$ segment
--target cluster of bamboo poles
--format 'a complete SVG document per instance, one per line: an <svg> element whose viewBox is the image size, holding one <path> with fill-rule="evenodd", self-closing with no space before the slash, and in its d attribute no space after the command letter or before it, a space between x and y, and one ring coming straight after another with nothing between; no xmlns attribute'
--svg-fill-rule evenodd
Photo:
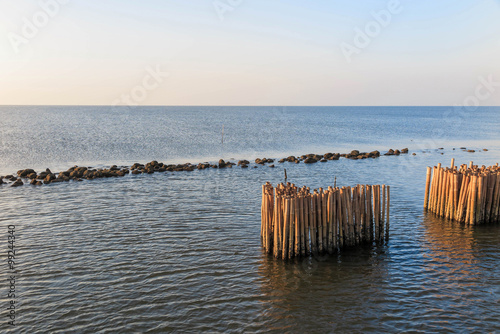
<svg viewBox="0 0 500 334"><path fill-rule="evenodd" d="M494 222L500 221L500 170L498 163L494 166L487 167L485 166L479 167L471 161L469 165L464 164L459 167L454 165L454 159L452 159L450 168L443 168L440 163L432 168L427 166L425 198L424 201L424 209L433 213L440 217L471 225Z"/></svg>
<svg viewBox="0 0 500 334"><path fill-rule="evenodd" d="M386 236L388 236L389 222L390 187L385 185L358 185L354 187L333 187L315 189L312 193L308 187L297 188L294 184L279 184L275 189L269 182L262 186L261 231L262 244L266 252L283 259L320 253L333 253L343 247L383 240L384 236L384 222Z"/></svg>

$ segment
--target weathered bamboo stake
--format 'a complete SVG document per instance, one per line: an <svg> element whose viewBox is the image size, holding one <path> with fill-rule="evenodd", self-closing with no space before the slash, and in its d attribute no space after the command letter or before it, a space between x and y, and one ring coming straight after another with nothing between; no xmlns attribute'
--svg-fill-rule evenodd
<svg viewBox="0 0 500 334"><path fill-rule="evenodd" d="M328 199L328 195L324 192L321 193L322 205L322 226L323 226L322 230L323 244L323 248L324 252L328 252L328 224L327 220L328 214L327 208L328 202L327 204Z"/></svg>
<svg viewBox="0 0 500 334"><path fill-rule="evenodd" d="M467 195L469 184L469 176L467 175L463 175L462 182L462 184L460 188L460 195L459 199L457 212L456 219L459 222L463 222L464 212L465 210L466 212Z"/></svg>
<svg viewBox="0 0 500 334"><path fill-rule="evenodd" d="M499 221L499 213L498 211L500 207L500 173L496 173L496 180L494 190L493 200L492 209L491 219L495 221Z"/></svg>
<svg viewBox="0 0 500 334"><path fill-rule="evenodd" d="M453 208L451 216L451 219L455 219L457 211L459 199L459 177L460 177L458 173L455 173L453 177L454 186L453 191L454 189L453 198Z"/></svg>
<svg viewBox="0 0 500 334"><path fill-rule="evenodd" d="M349 236L347 224L348 224L347 211L347 206L346 193L347 191L345 187L341 187L341 203L340 208L341 206L342 217L341 230L342 234L343 246L348 246L350 245L349 240Z"/></svg>
<svg viewBox="0 0 500 334"><path fill-rule="evenodd" d="M338 216L337 212L338 212L337 206L338 200L337 200L339 192L337 188L336 187L333 193L333 204L332 215L333 225L333 248L334 252L337 251L338 247Z"/></svg>
<svg viewBox="0 0 500 334"><path fill-rule="evenodd" d="M484 182L483 175L479 174L478 176L477 183L478 181L477 191L476 204L474 208L475 217L474 218L476 224L480 224L482 221L482 213L483 193L483 186Z"/></svg>
<svg viewBox="0 0 500 334"><path fill-rule="evenodd" d="M384 234L384 227L386 208L386 185L382 185L382 208L381 223L380 228L381 238L383 238Z"/></svg>
<svg viewBox="0 0 500 334"><path fill-rule="evenodd" d="M442 217L443 215L444 217L445 198L446 198L445 193L446 195L447 178L447 174L443 168L441 171L442 178L441 181L440 198L438 212L438 216Z"/></svg>
<svg viewBox="0 0 500 334"><path fill-rule="evenodd" d="M388 240L389 236L389 232L390 224L389 220L390 214L390 187L388 184L386 187L387 196L386 219L386 240Z"/></svg>
<svg viewBox="0 0 500 334"><path fill-rule="evenodd" d="M476 218L475 211L477 200L477 183L478 183L477 179L477 175L473 175L472 177L473 181L472 182L471 203L470 208L471 206L470 213L470 219L469 223L472 225L476 225Z"/></svg>
<svg viewBox="0 0 500 334"><path fill-rule="evenodd" d="M351 246L355 244L354 231L353 215L352 208L352 202L351 189L350 187L346 187L346 198L348 217L348 221L349 241L349 245L352 245Z"/></svg>
<svg viewBox="0 0 500 334"><path fill-rule="evenodd" d="M317 226L318 252L322 254L324 250L323 245L323 231L322 210L322 198L321 193L317 193L315 194L316 202L316 216Z"/></svg>
<svg viewBox="0 0 500 334"><path fill-rule="evenodd" d="M431 179L432 172L432 168L431 167L427 167L426 182L425 189L424 208L426 211L428 208L429 198Z"/></svg>
<svg viewBox="0 0 500 334"><path fill-rule="evenodd" d="M372 200L372 187L369 185L367 185L366 188L367 193L366 204L367 209L368 213L367 212L368 226L368 233L369 241L372 242L374 233L373 226L372 221L373 223L373 219Z"/></svg>
<svg viewBox="0 0 500 334"><path fill-rule="evenodd" d="M334 222L333 224L334 214L334 207L333 202L334 194L333 190L329 190L328 195L328 252L329 254L333 254L334 248L333 232L333 228Z"/></svg>
<svg viewBox="0 0 500 334"><path fill-rule="evenodd" d="M365 186L361 184L360 195L360 208L361 212L360 213L362 237L363 242L369 241L368 240L366 230L366 195Z"/></svg>
<svg viewBox="0 0 500 334"><path fill-rule="evenodd" d="M372 185L373 197L373 201L374 221L375 240L378 241L380 236L379 229L379 216L380 212L378 209L378 204L377 204L379 192L377 187L375 184L373 187Z"/></svg>
<svg viewBox="0 0 500 334"><path fill-rule="evenodd" d="M273 212L274 216L273 218L274 222L274 236L273 245L274 257L278 258L279 254L279 245L278 247L279 241L279 236L278 238L279 232L279 220L278 216L280 211L279 201L281 200L277 194L274 199L275 203Z"/></svg>
<svg viewBox="0 0 500 334"><path fill-rule="evenodd" d="M262 185L262 192L261 211L261 241L264 246L265 244L264 234L265 232L265 216L266 218L265 209L265 185Z"/></svg>
<svg viewBox="0 0 500 334"><path fill-rule="evenodd" d="M295 239L295 203L293 195L292 196L290 200L290 218L289 222L290 224L289 245L288 258L290 259L294 257L295 255L294 251Z"/></svg>
<svg viewBox="0 0 500 334"><path fill-rule="evenodd" d="M295 248L294 250L295 256L300 256L301 250L300 251L301 238L300 240L301 234L300 227L301 223L300 218L300 209L299 198L295 196L294 200L294 204L295 224Z"/></svg>
<svg viewBox="0 0 500 334"><path fill-rule="evenodd" d="M290 213L289 215L290 207L290 198L287 196L285 196L284 201L285 206L284 207L284 230L283 239L282 254L282 258L284 259L288 258L288 252L289 246L288 248L289 237L290 223L289 225L290 217Z"/></svg>
<svg viewBox="0 0 500 334"><path fill-rule="evenodd" d="M343 222L343 212L342 208L344 207L342 199L343 195L342 189L338 189L337 198L337 210L338 230L338 245L341 249L344 245L344 241Z"/></svg>
<svg viewBox="0 0 500 334"><path fill-rule="evenodd" d="M310 201L310 195L309 191L307 191L304 199L305 217L305 239L306 255L308 255L311 253L310 242L311 242L310 235L311 231L310 220L311 208Z"/></svg>
<svg viewBox="0 0 500 334"><path fill-rule="evenodd" d="M352 219L353 223L352 227L353 233L353 242L356 246L359 242L358 241L357 231L356 226L357 228L357 218L358 220L357 213L357 193L356 195L357 190L356 187L352 187L351 190L352 198L351 202L352 208L351 207L352 213Z"/></svg>
<svg viewBox="0 0 500 334"><path fill-rule="evenodd" d="M438 179L437 172L437 167L435 166L434 165L433 169L431 181L431 185L429 197L429 201L427 209L433 212L435 212L434 209L434 205L436 194L435 196L436 184Z"/></svg>
<svg viewBox="0 0 500 334"><path fill-rule="evenodd" d="M487 204L485 220L487 223L491 222L494 197L494 191L496 180L496 174L492 173L488 175L488 187Z"/></svg>
<svg viewBox="0 0 500 334"><path fill-rule="evenodd" d="M311 238L312 252L315 254L319 253L318 252L317 237L317 231L316 210L316 194L315 191L312 195L311 193L311 197L310 206L311 204L310 216L311 232L310 230Z"/></svg>
<svg viewBox="0 0 500 334"><path fill-rule="evenodd" d="M303 256L307 255L306 254L306 248L305 243L306 245L305 232L305 207L304 209L305 195L300 195L299 198L300 219L300 238L301 242L300 247L300 254Z"/></svg>
<svg viewBox="0 0 500 334"><path fill-rule="evenodd" d="M357 230L359 243L363 243L364 242L363 235L363 226L364 222L363 218L363 214L362 189L362 185L358 184L356 188L357 188L357 214L356 212L357 218L357 222L356 226Z"/></svg>
<svg viewBox="0 0 500 334"><path fill-rule="evenodd" d="M267 238L268 242L267 246L268 250L267 252L272 255L273 241L273 236L274 222L273 218L274 212L274 188L270 187L269 189L268 198L268 231L267 229L268 234Z"/></svg>

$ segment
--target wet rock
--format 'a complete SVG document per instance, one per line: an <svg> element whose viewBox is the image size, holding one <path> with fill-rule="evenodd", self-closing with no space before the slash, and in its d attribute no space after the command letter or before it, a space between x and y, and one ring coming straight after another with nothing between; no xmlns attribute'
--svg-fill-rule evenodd
<svg viewBox="0 0 500 334"><path fill-rule="evenodd" d="M43 185L43 182L41 181L36 181L36 185L39 186Z"/></svg>
<svg viewBox="0 0 500 334"><path fill-rule="evenodd" d="M226 162L222 159L220 159L218 163L220 169L221 168L225 168L226 166Z"/></svg>
<svg viewBox="0 0 500 334"><path fill-rule="evenodd" d="M402 154L407 154L408 152L408 148L403 148L401 151Z"/></svg>
<svg viewBox="0 0 500 334"><path fill-rule="evenodd" d="M79 178L76 178L75 181L80 182L84 181L83 180Z"/></svg>
<svg viewBox="0 0 500 334"><path fill-rule="evenodd" d="M253 168L258 168L258 166L253 166Z"/></svg>
<svg viewBox="0 0 500 334"><path fill-rule="evenodd" d="M324 159L331 160L331 158L335 155L332 153L325 153L324 155Z"/></svg>
<svg viewBox="0 0 500 334"><path fill-rule="evenodd" d="M471 149L467 150L467 152L473 153L476 151L474 150Z"/></svg>
<svg viewBox="0 0 500 334"><path fill-rule="evenodd" d="M389 151L384 154L384 155L389 156L390 155L394 155L394 151L395 150L391 149Z"/></svg>
<svg viewBox="0 0 500 334"><path fill-rule="evenodd" d="M3 177L6 179L12 181L16 180L17 178L12 175L7 175Z"/></svg>
<svg viewBox="0 0 500 334"><path fill-rule="evenodd" d="M205 169L210 168L210 164L208 163L199 163L197 167L197 169L201 170Z"/></svg>
<svg viewBox="0 0 500 334"><path fill-rule="evenodd" d="M131 167L131 169L136 169L140 167L146 167L142 164L138 163L134 163Z"/></svg>
<svg viewBox="0 0 500 334"><path fill-rule="evenodd" d="M483 149L483 151L488 151L488 149Z"/></svg>
<svg viewBox="0 0 500 334"><path fill-rule="evenodd" d="M323 159L320 160L320 162L327 162L328 160L323 158Z"/></svg>
<svg viewBox="0 0 500 334"><path fill-rule="evenodd" d="M461 148L459 149L466 150L466 147L459 147Z"/></svg>
<svg viewBox="0 0 500 334"><path fill-rule="evenodd" d="M361 153L357 150L352 150L350 154L352 156L357 156Z"/></svg>
<svg viewBox="0 0 500 334"><path fill-rule="evenodd" d="M250 162L247 160L239 160L237 164L238 164L238 166L245 164L248 165Z"/></svg>
<svg viewBox="0 0 500 334"><path fill-rule="evenodd" d="M417 153L413 153L411 154L415 156L416 154Z"/></svg>
<svg viewBox="0 0 500 334"><path fill-rule="evenodd" d="M37 181L36 179L32 179L30 182L31 185L36 185Z"/></svg>
<svg viewBox="0 0 500 334"><path fill-rule="evenodd" d="M310 163L316 163L317 161L316 159L312 157L309 157L305 159L304 162L305 163L309 164Z"/></svg>
<svg viewBox="0 0 500 334"><path fill-rule="evenodd" d="M110 167L110 170L113 171L118 171L121 169L119 168L115 165L114 165Z"/></svg>
<svg viewBox="0 0 500 334"><path fill-rule="evenodd" d="M49 182L56 179L57 178L53 175L55 174L47 174L45 178L44 177L44 181L48 181Z"/></svg>
<svg viewBox="0 0 500 334"><path fill-rule="evenodd" d="M442 147L437 149L442 150L445 148Z"/></svg>
<svg viewBox="0 0 500 334"><path fill-rule="evenodd" d="M0 177L0 185L4 183L3 179L4 178Z"/></svg>
<svg viewBox="0 0 500 334"><path fill-rule="evenodd" d="M22 182L21 178L17 178L19 179L16 179L12 185L10 186L12 187L16 187L21 186L25 183Z"/></svg>
<svg viewBox="0 0 500 334"><path fill-rule="evenodd" d="M287 160L284 158L281 159L277 162L282 163L283 163Z"/></svg>
<svg viewBox="0 0 500 334"><path fill-rule="evenodd" d="M132 172L133 175L142 174L142 172L140 170L134 169Z"/></svg>
<svg viewBox="0 0 500 334"><path fill-rule="evenodd" d="M247 164L243 164L242 163L241 168L248 168L248 165Z"/></svg>
<svg viewBox="0 0 500 334"><path fill-rule="evenodd" d="M268 166L271 168L275 168L275 166L276 165L272 164Z"/></svg>
<svg viewBox="0 0 500 334"><path fill-rule="evenodd" d="M17 175L20 177L26 177L30 174L35 173L36 175L36 172L32 169L23 169L25 170L21 170L17 171Z"/></svg>
<svg viewBox="0 0 500 334"><path fill-rule="evenodd" d="M397 148L394 152L394 155L400 155L401 153Z"/></svg>

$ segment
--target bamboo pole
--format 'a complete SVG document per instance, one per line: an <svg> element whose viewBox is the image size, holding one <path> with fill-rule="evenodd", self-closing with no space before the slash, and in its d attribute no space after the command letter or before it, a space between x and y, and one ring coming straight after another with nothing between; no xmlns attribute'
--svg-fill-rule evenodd
<svg viewBox="0 0 500 334"><path fill-rule="evenodd" d="M294 244L295 238L295 201L293 196L290 200L290 227L289 242L289 246L288 255L289 259L293 258L296 254L295 255L294 250L295 242Z"/></svg>
<svg viewBox="0 0 500 334"><path fill-rule="evenodd" d="M428 208L429 197L430 189L430 184L432 172L432 168L431 167L427 167L426 182L425 190L424 209L427 210Z"/></svg>
<svg viewBox="0 0 500 334"><path fill-rule="evenodd" d="M311 239L312 251L315 255L318 251L317 238L317 232L316 211L316 193L312 193L314 194L311 194L311 199L310 203L311 207L310 215L311 231Z"/></svg>
<svg viewBox="0 0 500 334"><path fill-rule="evenodd" d="M389 232L390 224L389 220L390 214L390 186L388 185L386 186L387 196L387 200L386 219L386 240L388 240L389 236Z"/></svg>

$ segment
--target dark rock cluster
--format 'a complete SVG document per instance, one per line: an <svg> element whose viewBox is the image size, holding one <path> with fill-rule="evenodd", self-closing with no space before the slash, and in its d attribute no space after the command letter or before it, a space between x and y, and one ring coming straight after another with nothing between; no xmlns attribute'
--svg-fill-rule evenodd
<svg viewBox="0 0 500 334"><path fill-rule="evenodd" d="M236 165L246 168L251 164L249 160L240 160L236 163L221 159L216 163L212 164L207 162L201 163L194 165L190 163L180 164L165 164L155 160L145 164L135 163L131 167L123 166L119 167L115 165L108 168L98 168L74 166L65 171L54 173L49 168L39 173L32 169L25 169L17 171L17 176L12 175L0 176L0 185L8 183L13 187L17 187L23 185L28 182L33 185L39 185L63 182L89 180L101 178L118 177L122 177L128 174L152 174L156 172L175 172L199 170L214 168L231 168ZM295 164L302 162L308 164L319 162L326 162L329 160L337 160L341 157L354 160L372 158L377 158L381 155L379 151L365 152L361 152L354 150L349 153L342 154L338 153L326 153L322 155L316 154L307 154L299 157L291 156L279 160L279 163L290 162ZM264 158L256 158L254 168L260 165L265 166L267 163L270 168L275 168L274 159ZM408 147L401 150L390 150L383 155L396 155L408 153Z"/></svg>

